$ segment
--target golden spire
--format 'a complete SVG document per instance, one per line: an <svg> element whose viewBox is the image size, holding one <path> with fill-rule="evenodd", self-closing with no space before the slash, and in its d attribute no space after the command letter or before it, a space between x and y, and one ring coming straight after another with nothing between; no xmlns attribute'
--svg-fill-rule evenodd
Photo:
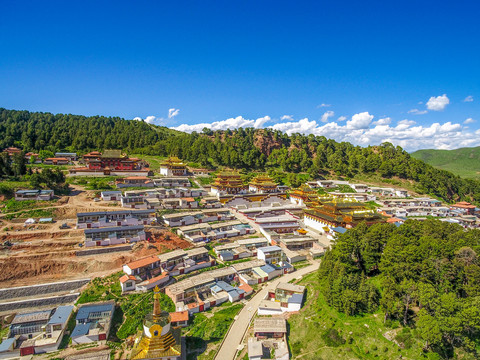
<svg viewBox="0 0 480 360"><path fill-rule="evenodd" d="M154 300L153 319L154 321L158 321L159 320L161 316L160 297L160 290L158 286L158 284L154 289Z"/></svg>

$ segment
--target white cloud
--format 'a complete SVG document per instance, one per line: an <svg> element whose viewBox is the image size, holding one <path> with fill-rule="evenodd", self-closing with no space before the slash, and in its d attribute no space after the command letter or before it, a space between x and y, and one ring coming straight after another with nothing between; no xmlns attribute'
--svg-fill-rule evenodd
<svg viewBox="0 0 480 360"><path fill-rule="evenodd" d="M171 119L178 115L180 110L179 109L171 108L170 108L168 112L168 118Z"/></svg>
<svg viewBox="0 0 480 360"><path fill-rule="evenodd" d="M392 119L389 117L384 117L386 118L382 118L372 123L375 125L387 125L391 124Z"/></svg>
<svg viewBox="0 0 480 360"><path fill-rule="evenodd" d="M352 129L363 129L368 128L368 127L371 123L374 117L375 116L371 115L367 112L364 112L353 115L351 120L347 121L347 128Z"/></svg>
<svg viewBox="0 0 480 360"><path fill-rule="evenodd" d="M286 120L293 121L293 116L291 115L283 115L281 118L281 120Z"/></svg>
<svg viewBox="0 0 480 360"><path fill-rule="evenodd" d="M470 124L475 122L476 121L472 118L468 118L462 123L465 124Z"/></svg>
<svg viewBox="0 0 480 360"><path fill-rule="evenodd" d="M319 105L318 104L317 108L328 107L332 106L330 105L332 104L327 104L323 103Z"/></svg>
<svg viewBox="0 0 480 360"><path fill-rule="evenodd" d="M446 106L450 103L450 101L446 94L443 94L443 95L435 97L430 97L430 98L426 104L427 108L427 109L435 111L440 111L444 110Z"/></svg>
<svg viewBox="0 0 480 360"><path fill-rule="evenodd" d="M136 117L132 120L143 121L150 124L158 124L160 123L165 119L161 118L157 118L156 116L150 115L152 116L148 116L144 119L143 119L140 117Z"/></svg>
<svg viewBox="0 0 480 360"><path fill-rule="evenodd" d="M345 116L341 116L336 120L339 122L347 120L347 117Z"/></svg>
<svg viewBox="0 0 480 360"><path fill-rule="evenodd" d="M473 96L470 95L466 97L463 101L464 102L473 102L474 100Z"/></svg>
<svg viewBox="0 0 480 360"><path fill-rule="evenodd" d="M337 141L346 141L363 146L380 144L384 142L390 142L394 145L398 145L409 151L425 148L450 149L469 146L480 146L480 130L474 131L458 123L447 122L442 124L435 123L428 126L418 125L412 120L404 119L391 126L392 119L385 117L373 122L373 116L367 112L353 115L352 119L342 125L337 122L330 122L324 123L306 118L296 121L282 122L267 127L282 131L288 134L296 133L309 134L331 138ZM216 130L234 129L240 127L254 127L259 128L264 127L271 117L266 116L253 120L238 117L216 122L191 125L181 125L174 128L178 130L190 132L194 131L201 132L204 127Z"/></svg>
<svg viewBox="0 0 480 360"><path fill-rule="evenodd" d="M411 126L416 124L416 122L412 120L405 119L400 121L397 123L397 127L399 125L404 125Z"/></svg>
<svg viewBox="0 0 480 360"><path fill-rule="evenodd" d="M334 116L334 111L326 111L322 116L320 120L320 121L324 123L329 121L328 120L329 118Z"/></svg>
<svg viewBox="0 0 480 360"><path fill-rule="evenodd" d="M407 112L415 115L422 115L428 113L428 111L426 110L421 110L414 108L416 109L412 109Z"/></svg>
<svg viewBox="0 0 480 360"><path fill-rule="evenodd" d="M268 115L254 120L245 119L241 116L237 116L236 118L230 118L222 121L218 121L211 123L203 123L190 125L184 124L172 128L174 129L190 133L194 131L201 132L205 127L215 131L216 130L236 129L241 127L245 128L247 127L262 128L266 122L270 121L271 119Z"/></svg>

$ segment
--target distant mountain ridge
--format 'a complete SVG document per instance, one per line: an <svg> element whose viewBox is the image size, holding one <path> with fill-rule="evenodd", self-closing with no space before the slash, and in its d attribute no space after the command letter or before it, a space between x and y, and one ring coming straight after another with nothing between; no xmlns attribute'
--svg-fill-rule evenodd
<svg viewBox="0 0 480 360"><path fill-rule="evenodd" d="M411 153L411 156L439 169L446 170L464 178L480 179L480 147L468 147L466 148L461 148L453 150L443 150L429 149L419 150Z"/></svg>

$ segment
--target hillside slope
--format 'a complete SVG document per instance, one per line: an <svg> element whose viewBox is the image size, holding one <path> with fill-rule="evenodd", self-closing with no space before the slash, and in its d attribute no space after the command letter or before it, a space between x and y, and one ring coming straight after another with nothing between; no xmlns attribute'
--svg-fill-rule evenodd
<svg viewBox="0 0 480 360"><path fill-rule="evenodd" d="M83 153L90 150L121 149L130 154L161 156L175 155L188 162L211 168L228 167L248 171L267 172L279 181L294 187L309 179L340 177L346 178L375 177L385 180L406 183L416 192L441 198L448 202L463 200L480 204L480 181L461 178L448 171L440 170L413 157L400 147L387 143L377 146L359 147L346 142L340 142L321 136L294 134L290 135L271 129L240 128L236 130L216 131L206 129L201 133L184 133L134 120L127 120L115 117L67 115L0 109L0 149L10 146L16 146L26 151L73 151Z"/></svg>
<svg viewBox="0 0 480 360"><path fill-rule="evenodd" d="M452 150L439 150L431 149L419 150L411 154L412 157L423 161L437 168L449 171L457 175L465 178L480 179L480 147L474 147L472 148L463 148Z"/></svg>

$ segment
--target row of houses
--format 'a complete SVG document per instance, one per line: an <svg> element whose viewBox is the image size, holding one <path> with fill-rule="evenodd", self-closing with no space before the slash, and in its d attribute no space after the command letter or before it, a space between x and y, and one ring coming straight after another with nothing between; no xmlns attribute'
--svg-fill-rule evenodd
<svg viewBox="0 0 480 360"><path fill-rule="evenodd" d="M238 236L247 235L255 233L255 230L248 224L243 223L237 220L233 220L229 221L210 224L208 223L201 223L178 227L176 231L178 235L182 236L193 243L206 242L234 237Z"/></svg>
<svg viewBox="0 0 480 360"><path fill-rule="evenodd" d="M206 209L201 211L185 212L162 215L163 222L168 226L172 227L185 226L204 223L219 221L229 221L234 219L236 217L227 209Z"/></svg>
<svg viewBox="0 0 480 360"><path fill-rule="evenodd" d="M188 178L183 177L169 177L153 179L145 176L131 176L116 180L116 187L119 188L137 187L152 188L180 188L191 187L191 183Z"/></svg>
<svg viewBox="0 0 480 360"><path fill-rule="evenodd" d="M54 191L52 190L48 190L34 189L32 190L17 190L15 193L15 200L20 201L30 200L41 201L48 201L53 199L54 197Z"/></svg>
<svg viewBox="0 0 480 360"><path fill-rule="evenodd" d="M56 351L59 347L65 333L66 327L74 308L73 306L59 306L57 308L21 314L16 314L9 326L7 337L0 344L0 359L12 358L15 357L46 353Z"/></svg>
<svg viewBox="0 0 480 360"><path fill-rule="evenodd" d="M169 189L165 188L158 188L150 190L141 190L127 191L120 199L122 207L140 209L189 209L198 207L197 197L203 196L206 193L200 189L178 188L173 188Z"/></svg>
<svg viewBox="0 0 480 360"><path fill-rule="evenodd" d="M122 226L155 225L157 221L156 212L153 210L146 209L148 210L128 210L110 211L88 212L77 213L77 220L76 227L77 229L98 228L118 226Z"/></svg>
<svg viewBox="0 0 480 360"><path fill-rule="evenodd" d="M370 193L374 195L385 197L396 197L403 198L408 197L408 192L403 189L387 188L381 187L371 186L364 184L355 183L351 183L347 181L329 180L320 180L316 181L310 181L305 184L313 189L319 188L328 189L335 189L341 185L345 185L349 186L358 193Z"/></svg>
<svg viewBox="0 0 480 360"><path fill-rule="evenodd" d="M147 291L157 286L162 287L170 281L172 276L187 274L193 271L209 267L215 265L215 259L210 257L206 248L202 247L186 250L180 249L158 255L149 256L124 265L123 268L124 275L120 278L120 282L123 292L134 291Z"/></svg>

